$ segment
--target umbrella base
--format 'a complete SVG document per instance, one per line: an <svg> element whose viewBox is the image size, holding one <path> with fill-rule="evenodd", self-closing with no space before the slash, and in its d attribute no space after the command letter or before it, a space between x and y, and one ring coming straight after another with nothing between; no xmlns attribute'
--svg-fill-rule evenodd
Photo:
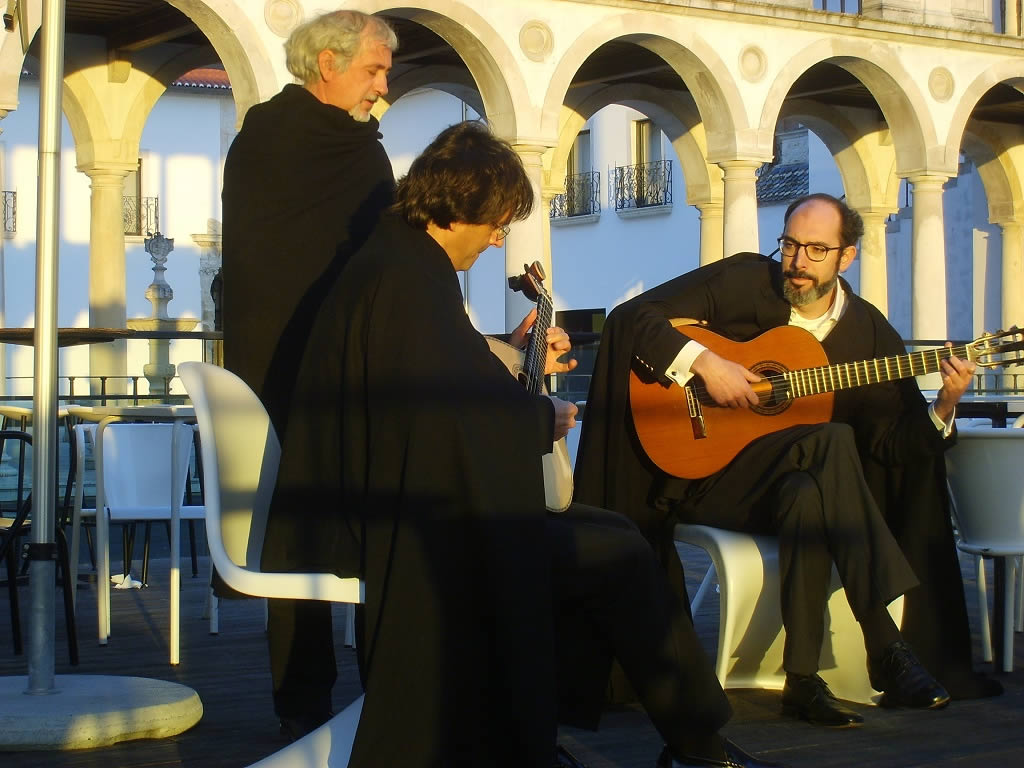
<svg viewBox="0 0 1024 768"><path fill-rule="evenodd" d="M199 722L203 713L202 703L194 690L179 684L161 680L126 676L57 675L52 692L40 695L27 695L28 676L0 677L0 751L74 749L108 746L123 741L147 738L163 738L181 733Z"/></svg>

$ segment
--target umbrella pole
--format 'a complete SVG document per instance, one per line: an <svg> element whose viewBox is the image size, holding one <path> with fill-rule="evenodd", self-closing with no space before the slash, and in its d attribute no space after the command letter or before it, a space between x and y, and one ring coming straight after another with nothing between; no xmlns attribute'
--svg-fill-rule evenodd
<svg viewBox="0 0 1024 768"><path fill-rule="evenodd" d="M57 379L57 293L59 226L59 187L62 84L64 61L64 0L42 0L41 53L35 324L34 373L33 521L31 540L28 546L30 597L28 668L28 694L46 694L54 690L55 524Z"/></svg>

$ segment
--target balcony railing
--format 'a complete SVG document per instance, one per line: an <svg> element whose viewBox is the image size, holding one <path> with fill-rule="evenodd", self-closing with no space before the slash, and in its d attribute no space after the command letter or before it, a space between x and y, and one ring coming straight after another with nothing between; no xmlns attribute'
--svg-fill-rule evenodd
<svg viewBox="0 0 1024 768"><path fill-rule="evenodd" d="M16 233L16 204L17 196L15 191L3 191L3 230L4 234L12 234Z"/></svg>
<svg viewBox="0 0 1024 768"><path fill-rule="evenodd" d="M159 197L147 197L123 196L123 216L124 234L137 236L150 235L159 231Z"/></svg>
<svg viewBox="0 0 1024 768"><path fill-rule="evenodd" d="M550 204L550 218L563 218L587 215L599 214L601 210L600 197L600 173L595 171L586 173L570 175L566 179L566 193L552 197Z"/></svg>
<svg viewBox="0 0 1024 768"><path fill-rule="evenodd" d="M667 205L672 204L672 160L662 160L637 165L617 167L613 169L612 199L617 211Z"/></svg>

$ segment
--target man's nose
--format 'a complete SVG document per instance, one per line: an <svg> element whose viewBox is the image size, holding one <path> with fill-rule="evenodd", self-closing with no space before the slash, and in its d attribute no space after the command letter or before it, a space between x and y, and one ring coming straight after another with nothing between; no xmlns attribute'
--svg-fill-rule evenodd
<svg viewBox="0 0 1024 768"><path fill-rule="evenodd" d="M388 93L387 73L380 72L376 78L375 89L379 95L383 96Z"/></svg>

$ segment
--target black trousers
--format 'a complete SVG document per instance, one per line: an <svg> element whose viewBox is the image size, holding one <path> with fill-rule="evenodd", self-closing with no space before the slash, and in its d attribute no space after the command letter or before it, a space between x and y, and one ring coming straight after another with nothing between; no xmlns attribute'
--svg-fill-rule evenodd
<svg viewBox="0 0 1024 768"><path fill-rule="evenodd" d="M674 755L696 752L729 718L732 712L710 661L698 642L690 617L671 588L651 548L633 522L615 512L574 504L565 513L547 515L547 532L554 597L560 721L592 727L597 723L580 721L573 715L590 704L603 702L611 659L617 660L633 686L646 712Z"/></svg>
<svg viewBox="0 0 1024 768"><path fill-rule="evenodd" d="M824 612L833 561L837 568L853 612L867 632L864 620L877 615L894 598L917 585L917 580L881 514L864 479L852 429L848 425L831 423L795 427L762 437L748 446L723 470L707 478L688 484L679 507L680 520L743 532L778 534L782 616L786 632L784 667L789 673L810 674L816 673L824 632ZM869 649L873 638L866 637Z"/></svg>
<svg viewBox="0 0 1024 768"><path fill-rule="evenodd" d="M272 599L268 603L268 621L267 630L273 690L274 712L280 718L305 719L309 718L322 719L331 711L331 691L337 676L331 609L331 603L319 601Z"/></svg>

